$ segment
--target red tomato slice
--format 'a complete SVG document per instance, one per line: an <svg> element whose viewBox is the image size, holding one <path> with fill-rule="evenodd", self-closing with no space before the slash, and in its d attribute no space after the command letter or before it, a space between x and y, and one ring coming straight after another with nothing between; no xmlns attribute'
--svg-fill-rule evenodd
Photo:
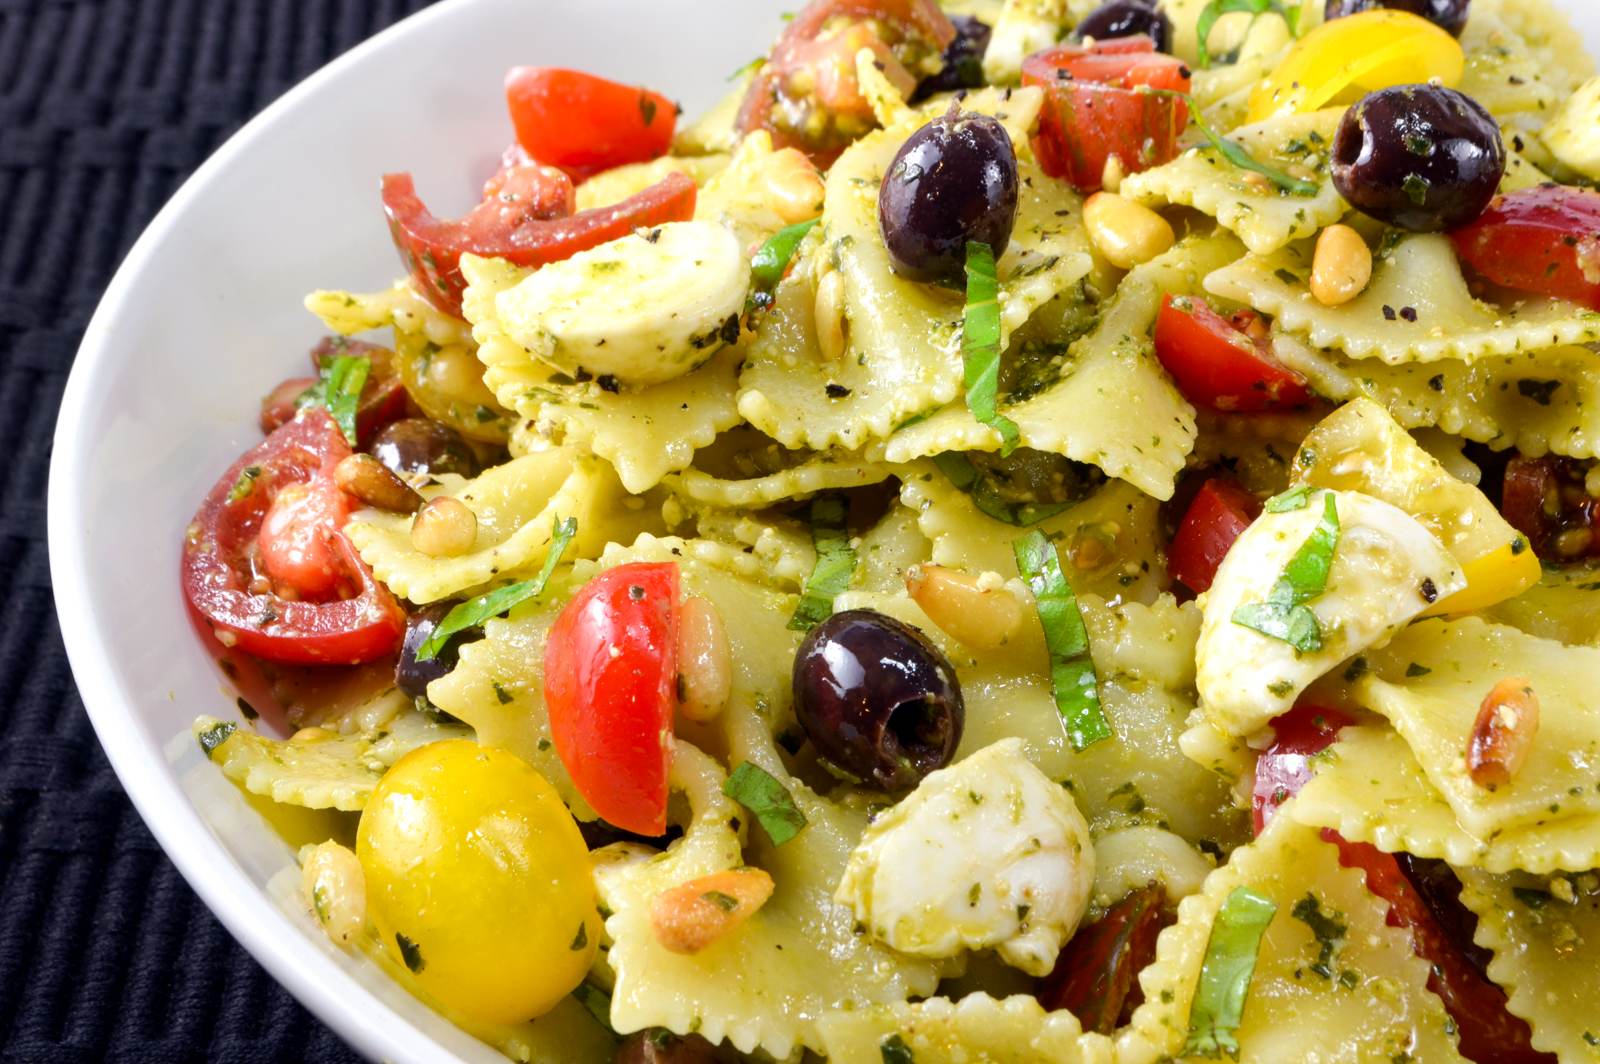
<svg viewBox="0 0 1600 1064"><path fill-rule="evenodd" d="M1077 1017L1084 1030L1109 1034L1122 1024L1144 998L1136 976L1155 959L1157 938L1162 929L1174 922L1175 916L1166 906L1165 890L1153 883L1130 893L1094 922L1079 929L1060 954L1051 973L1040 983L1036 996L1048 1011L1067 1009Z"/></svg>
<svg viewBox="0 0 1600 1064"><path fill-rule="evenodd" d="M1308 758L1333 744L1340 729L1354 723L1354 718L1337 709L1309 704L1302 704L1272 721L1276 740L1258 758L1252 792L1252 807L1256 834L1260 833L1281 805L1300 790L1312 776Z"/></svg>
<svg viewBox="0 0 1600 1064"><path fill-rule="evenodd" d="M1171 576L1197 594L1207 591L1213 582L1217 569L1233 543L1261 511L1262 502L1235 480L1218 477L1205 482L1185 512L1168 548L1168 565Z"/></svg>
<svg viewBox="0 0 1600 1064"><path fill-rule="evenodd" d="M1450 235L1461 258L1484 278L1504 287L1567 299L1600 311L1600 192L1547 183L1498 197L1479 218Z"/></svg>
<svg viewBox="0 0 1600 1064"><path fill-rule="evenodd" d="M508 71L505 84L508 106L518 141L534 160L559 168L578 179L615 166L651 160L668 152L678 113L677 104L659 93L568 69L520 66Z"/></svg>
<svg viewBox="0 0 1600 1064"><path fill-rule="evenodd" d="M383 202L396 246L421 291L442 310L458 316L465 284L458 268L462 253L502 258L524 267L537 267L631 233L636 228L692 219L697 188L689 177L676 173L617 204L569 215L573 194L570 180L559 171L546 167L525 167L497 176L489 185L499 191L459 221L434 218L417 195L410 174L386 174L383 179Z"/></svg>
<svg viewBox="0 0 1600 1064"><path fill-rule="evenodd" d="M407 411L407 394L393 364L393 353L382 346L343 337L324 337L310 351L312 364L320 371L327 362L340 355L355 355L369 359L369 373L363 388L356 418L358 437L364 444L380 429L392 421L404 417ZM262 399L259 420L263 432L269 434L294 418L298 410L298 398L318 381L316 377L297 377L284 380Z"/></svg>
<svg viewBox="0 0 1600 1064"><path fill-rule="evenodd" d="M1178 59L1155 51L1152 39L1143 35L1081 45L1064 45L1029 56L1023 63L1022 83L1042 87L1047 94L1033 148L1046 173L1067 180L1083 192L1101 189L1107 161L1115 155L1126 174L1141 171L1174 159L1179 152L1178 139L1188 122L1187 105L1179 98L1136 91L1142 87L1188 92L1191 71Z"/></svg>
<svg viewBox="0 0 1600 1064"><path fill-rule="evenodd" d="M373 660L395 652L403 635L406 616L392 595L372 576L340 529L350 504L333 485L332 468L351 451L338 427L323 409L307 409L237 461L209 491L187 532L181 566L183 588L191 607L224 644L268 660L294 664L350 664ZM268 557L284 576L302 580L323 600L310 602L297 587L289 598L278 594L266 569ZM261 541L270 514L286 491L316 500L277 518L281 527Z"/></svg>
<svg viewBox="0 0 1600 1064"><path fill-rule="evenodd" d="M1507 521L1525 535L1539 559L1560 564L1600 556L1600 500L1588 495L1586 480L1591 463L1552 455L1533 459L1519 454L1506 465L1500 507Z"/></svg>
<svg viewBox="0 0 1600 1064"><path fill-rule="evenodd" d="M298 410L297 402L300 396L317 383L317 377L291 377L281 382L262 398L260 403L259 424L263 434L270 434L294 419Z"/></svg>
<svg viewBox="0 0 1600 1064"><path fill-rule="evenodd" d="M676 705L679 571L672 563L632 563L611 569L590 580L566 605L549 632L544 659L544 693L554 744L576 787L600 817L618 828L653 837L665 832L673 713Z"/></svg>
<svg viewBox="0 0 1600 1064"><path fill-rule="evenodd" d="M1229 412L1299 409L1310 405L1311 394L1304 378L1272 357L1268 339L1255 340L1213 311L1204 299L1197 297L1177 297L1166 295L1154 329L1155 355L1173 377L1184 396L1198 406Z"/></svg>

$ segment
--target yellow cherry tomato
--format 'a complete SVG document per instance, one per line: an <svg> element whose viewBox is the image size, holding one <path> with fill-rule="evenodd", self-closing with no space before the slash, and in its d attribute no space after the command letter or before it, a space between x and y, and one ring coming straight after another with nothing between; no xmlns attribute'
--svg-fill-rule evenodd
<svg viewBox="0 0 1600 1064"><path fill-rule="evenodd" d="M356 850L365 875L369 914L385 948L411 971L423 990L471 1019L508 1024L543 1014L579 985L592 963L601 932L589 855L575 823L548 780L516 756L466 740L452 740L421 747L399 760L381 779L361 817Z"/></svg>
<svg viewBox="0 0 1600 1064"><path fill-rule="evenodd" d="M1341 103L1350 103L1366 93L1396 85L1421 83L1436 79L1448 88L1460 83L1466 59L1458 42L1446 31L1419 16L1396 10L1372 10L1326 22L1301 39L1272 73L1251 92L1248 120L1257 122L1277 114L1304 113Z"/></svg>
<svg viewBox="0 0 1600 1064"><path fill-rule="evenodd" d="M1467 581L1466 587L1436 603L1423 613L1423 617L1461 614L1478 610L1515 597L1539 582L1542 574L1541 564L1524 537L1517 537L1484 554L1463 563L1462 571Z"/></svg>

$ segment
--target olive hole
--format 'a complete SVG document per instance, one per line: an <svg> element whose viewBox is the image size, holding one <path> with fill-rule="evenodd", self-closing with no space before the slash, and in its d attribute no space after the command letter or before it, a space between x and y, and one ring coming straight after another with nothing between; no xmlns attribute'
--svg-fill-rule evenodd
<svg viewBox="0 0 1600 1064"><path fill-rule="evenodd" d="M901 750L915 760L930 757L941 760L946 745L947 727L947 716L940 712L939 704L923 699L901 702L892 711L887 722L887 731Z"/></svg>

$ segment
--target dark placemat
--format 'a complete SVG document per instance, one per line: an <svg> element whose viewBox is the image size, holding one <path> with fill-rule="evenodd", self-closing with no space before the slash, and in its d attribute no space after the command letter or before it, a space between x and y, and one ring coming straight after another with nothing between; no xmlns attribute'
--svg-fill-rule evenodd
<svg viewBox="0 0 1600 1064"><path fill-rule="evenodd" d="M428 0L0 0L0 419L7 455L0 465L0 837L0 1063L72 1064L79 1061L166 1062L355 1061L357 1057L265 974L214 920L162 854L119 786L94 736L71 678L54 614L45 544L45 488L56 409L81 332L113 271L143 227L188 174L246 119L317 67Z"/></svg>

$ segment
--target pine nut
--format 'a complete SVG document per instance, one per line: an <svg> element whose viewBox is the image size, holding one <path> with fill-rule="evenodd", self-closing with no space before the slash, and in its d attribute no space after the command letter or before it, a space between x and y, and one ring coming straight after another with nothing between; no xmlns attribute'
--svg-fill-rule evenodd
<svg viewBox="0 0 1600 1064"><path fill-rule="evenodd" d="M379 460L370 454L358 453L345 458L335 467L334 478L340 489L351 495L365 505L394 513L415 513L423 504L422 497Z"/></svg>
<svg viewBox="0 0 1600 1064"><path fill-rule="evenodd" d="M302 866L301 887L306 902L329 937L341 945L350 943L364 928L366 913L364 873L357 857L350 849L333 841L325 841L313 849Z"/></svg>
<svg viewBox="0 0 1600 1064"><path fill-rule="evenodd" d="M979 649L993 648L1007 643L1021 631L1024 615L1023 606L1014 595L1003 587L983 588L973 576L957 570L935 565L915 565L907 570L905 580L908 594L941 629L964 645Z"/></svg>
<svg viewBox="0 0 1600 1064"><path fill-rule="evenodd" d="M1521 677L1506 677L1497 684L1482 701L1468 744L1467 763L1470 777L1479 787L1494 788L1509 783L1526 761L1539 726L1539 704L1529 681Z"/></svg>
<svg viewBox="0 0 1600 1064"><path fill-rule="evenodd" d="M748 867L708 875L657 894L651 902L650 919L652 930L663 947L676 953L691 954L701 951L745 922L770 898L775 886L771 877L760 868Z"/></svg>
<svg viewBox="0 0 1600 1064"><path fill-rule="evenodd" d="M1175 234L1168 222L1153 210L1113 193L1099 192L1088 198L1083 209L1084 221L1091 241L1104 258L1120 269L1130 269L1154 258L1170 249L1175 242Z"/></svg>
<svg viewBox="0 0 1600 1064"><path fill-rule="evenodd" d="M1325 228L1319 236L1315 249L1310 284L1312 295L1325 306L1340 306L1352 300L1366 288L1371 279L1373 266L1371 253L1361 236L1351 227L1336 223Z"/></svg>
<svg viewBox="0 0 1600 1064"><path fill-rule="evenodd" d="M714 719L726 706L731 690L731 658L724 623L714 604L697 595L684 598L679 610L678 650L679 688L679 710L690 720L702 722Z"/></svg>
<svg viewBox="0 0 1600 1064"><path fill-rule="evenodd" d="M842 358L845 350L845 324L843 311L844 285L842 274L837 269L827 273L817 281L814 303L814 321L817 340L821 354L825 360L836 361Z"/></svg>
<svg viewBox="0 0 1600 1064"><path fill-rule="evenodd" d="M460 555L470 550L477 540L477 520L474 512L458 499L448 496L440 496L430 500L419 510L414 519L410 536L413 547L431 557L444 557Z"/></svg>
<svg viewBox="0 0 1600 1064"><path fill-rule="evenodd" d="M796 148L785 148L773 153L772 172L767 188L771 202L778 216L788 225L816 217L820 212L825 192L825 184L821 175L807 157Z"/></svg>

